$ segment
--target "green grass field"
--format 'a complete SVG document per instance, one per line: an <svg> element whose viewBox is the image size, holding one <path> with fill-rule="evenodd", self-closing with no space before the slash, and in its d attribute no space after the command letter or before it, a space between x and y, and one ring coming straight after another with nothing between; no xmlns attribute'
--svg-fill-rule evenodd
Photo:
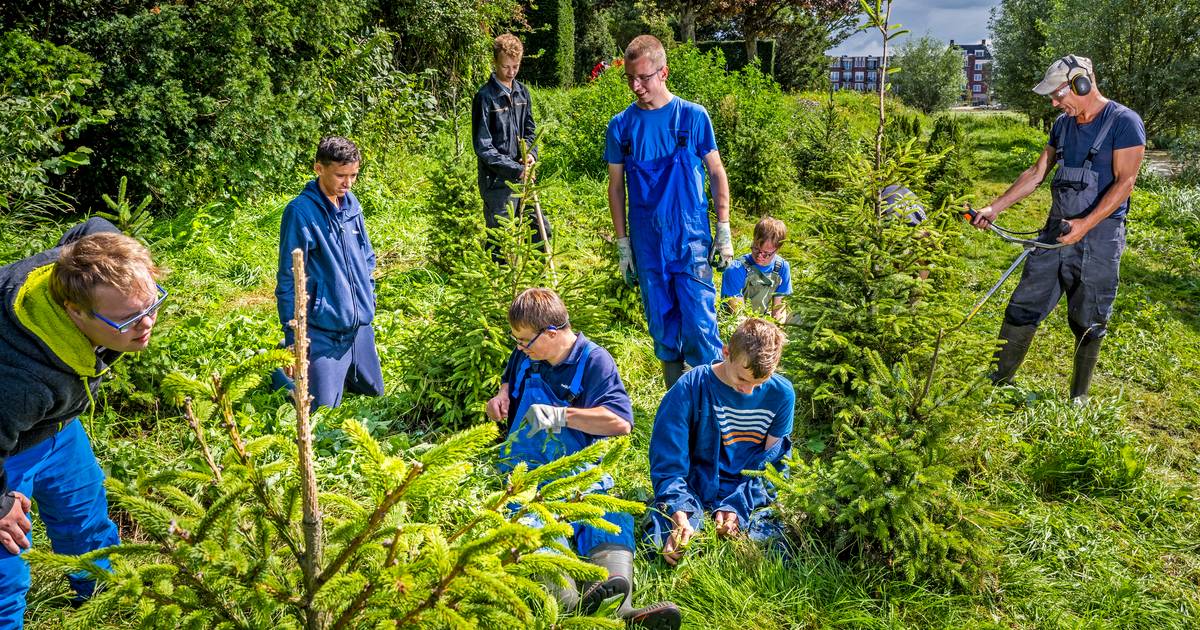
<svg viewBox="0 0 1200 630"><path fill-rule="evenodd" d="M1178 231L1163 226L1156 192L1136 191L1119 294L1089 407L1079 409L1065 402L1071 363L1071 336L1060 307L1043 326L1014 387L988 391L969 426L957 427L953 440L970 473L957 480L970 495L1006 517L992 542L1000 557L999 569L978 594L964 594L910 582L884 565L860 562L849 550L834 549L801 531L791 539L786 557L745 543L702 538L680 566L672 569L648 552L638 556L636 602L672 599L684 610L686 628L1192 628L1200 626L1200 395L1200 261ZM106 390L101 412L87 422L98 456L110 475L131 482L178 461L190 440L178 413L130 375L177 368L199 375L278 342L273 293L279 217L293 190L275 196L201 208L159 221L151 246L171 273L166 283L173 296L161 315L152 350L129 360ZM342 491L354 494L352 464L339 449L345 438L333 427L344 417L359 417L394 449L439 438L438 424L409 416L396 367L414 347L442 297L447 273L430 264L429 235L432 158L417 155L391 158L385 168L367 170L355 189L368 213L368 228L379 256L377 333L389 395L377 400L352 399L342 408L319 415L318 446L322 469L339 476ZM635 406L634 449L617 484L627 499L650 499L647 450L652 420L663 391L650 340L639 324L619 324L608 330L582 331L603 340L616 359ZM612 274L611 233L602 181L550 177L541 201L556 228L559 257L588 261L592 274ZM980 177L973 199L981 206L998 193L1040 152L1044 137L1014 116L998 113L968 119ZM964 304L969 304L992 284L1020 249L963 225ZM27 622L35 630L63 627L66 580L36 569ZM997 294L962 334L994 338L1015 278ZM1002 217L1004 225L1029 229L1044 220L1049 194L1043 189ZM0 247L6 262L55 239L61 227L43 223ZM816 204L783 216L797 231L783 251L799 274L810 261L801 232ZM259 419L285 402L280 395L258 390L249 400ZM735 247L747 250L754 218L738 211L735 198ZM1099 472L1089 484L1062 483L1082 470ZM126 538L138 538L137 525L122 517ZM123 627L121 619L110 619L106 627ZM796 431L805 432L800 409ZM39 531L34 544L47 544Z"/></svg>

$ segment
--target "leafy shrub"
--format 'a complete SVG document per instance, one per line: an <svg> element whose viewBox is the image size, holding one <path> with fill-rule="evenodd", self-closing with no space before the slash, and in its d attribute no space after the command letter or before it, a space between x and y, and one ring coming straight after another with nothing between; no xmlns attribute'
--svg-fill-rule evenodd
<svg viewBox="0 0 1200 630"><path fill-rule="evenodd" d="M608 14L600 8L602 3L595 0L574 0L575 24L575 45L574 84L582 85L589 82L591 71L599 61L609 61L622 55L609 28Z"/></svg>
<svg viewBox="0 0 1200 630"><path fill-rule="evenodd" d="M0 73L4 78L0 85L0 212L17 214L59 212L70 207L69 199L60 191L58 181L52 181L90 162L92 150L76 141L88 127L104 123L114 112L96 109L88 103L88 92L93 91L100 74L98 64L87 55L69 46L60 46L38 41L19 31L8 31L0 35Z"/></svg>
<svg viewBox="0 0 1200 630"><path fill-rule="evenodd" d="M1185 185L1200 186L1200 127L1191 126L1175 140L1171 148L1171 155L1182 167L1176 177L1177 181Z"/></svg>
<svg viewBox="0 0 1200 630"><path fill-rule="evenodd" d="M529 21L534 30L525 40L526 57L523 63L524 77L533 84L544 86L569 87L575 79L575 16L572 0L543 0L534 5L528 16Z"/></svg>
<svg viewBox="0 0 1200 630"><path fill-rule="evenodd" d="M485 226L482 200L478 188L476 165L472 155L455 156L448 152L439 162L431 176L432 192L428 207L431 223L429 234L430 259L439 270L449 272L462 257L464 251L482 240Z"/></svg>

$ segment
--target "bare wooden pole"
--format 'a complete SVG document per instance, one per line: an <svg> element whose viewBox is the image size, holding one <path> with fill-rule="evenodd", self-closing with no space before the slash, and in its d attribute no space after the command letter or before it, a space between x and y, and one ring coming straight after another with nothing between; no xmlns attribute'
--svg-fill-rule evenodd
<svg viewBox="0 0 1200 630"><path fill-rule="evenodd" d="M318 492L315 473L312 429L310 419L310 404L308 366L309 341L307 337L307 307L308 301L303 252L298 248L292 251L292 264L294 284L294 318L291 323L294 330L294 385L293 398L296 410L297 424L297 441L302 500L303 519L302 524L305 542L305 551L303 567L309 608L306 612L306 629L317 630L324 628L327 616L311 608L311 603L316 590L316 581L323 559L323 522L318 503Z"/></svg>

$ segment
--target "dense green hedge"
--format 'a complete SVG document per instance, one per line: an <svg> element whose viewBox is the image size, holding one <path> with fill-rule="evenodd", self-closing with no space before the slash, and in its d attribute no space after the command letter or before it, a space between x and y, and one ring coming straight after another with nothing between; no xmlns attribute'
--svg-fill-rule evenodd
<svg viewBox="0 0 1200 630"><path fill-rule="evenodd" d="M724 56L726 70L734 71L744 69L748 64L744 40L726 40L724 41L707 41L697 42L696 46L704 53L718 48ZM775 50L776 44L774 40L758 40L757 45L757 64L760 71L769 76L773 75L775 71Z"/></svg>
<svg viewBox="0 0 1200 630"><path fill-rule="evenodd" d="M537 85L551 87L568 87L574 82L575 48L575 24L574 9L571 0L544 0L528 10L528 20L534 30L525 41L527 59L523 64L523 77L527 82Z"/></svg>

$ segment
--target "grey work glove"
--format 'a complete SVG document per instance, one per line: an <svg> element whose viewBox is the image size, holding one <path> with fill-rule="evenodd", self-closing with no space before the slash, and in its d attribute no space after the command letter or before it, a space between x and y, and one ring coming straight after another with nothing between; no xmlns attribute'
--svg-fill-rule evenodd
<svg viewBox="0 0 1200 630"><path fill-rule="evenodd" d="M523 419L529 426L528 436L532 437L542 431L548 431L555 434L559 433L567 425L567 407L542 404L531 404Z"/></svg>
<svg viewBox="0 0 1200 630"><path fill-rule="evenodd" d="M716 226L716 237L714 241L714 254L712 259L712 263L715 268L722 271L726 269L731 263L734 255L733 250L730 224L727 222L718 222Z"/></svg>
<svg viewBox="0 0 1200 630"><path fill-rule="evenodd" d="M617 245L619 253L619 268L626 283L631 288L637 285L637 273L633 258L633 253L629 237L621 237L617 239Z"/></svg>

